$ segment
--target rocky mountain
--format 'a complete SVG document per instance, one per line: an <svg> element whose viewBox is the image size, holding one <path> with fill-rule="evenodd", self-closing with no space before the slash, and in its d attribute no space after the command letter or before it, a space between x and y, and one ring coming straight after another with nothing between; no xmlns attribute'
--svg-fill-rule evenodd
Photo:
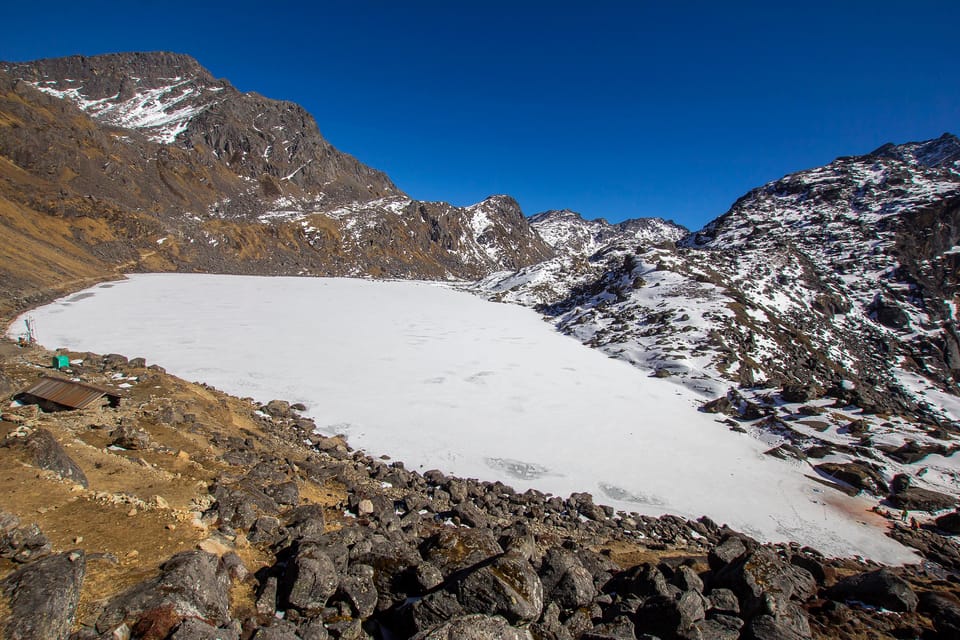
<svg viewBox="0 0 960 640"><path fill-rule="evenodd" d="M578 213L568 210L551 210L534 215L530 219L531 224L545 241L561 254L589 255L604 247L614 243L627 244L655 244L678 241L689 233L687 229L670 221L657 218L630 219L616 224L610 224L605 219L586 220Z"/></svg>
<svg viewBox="0 0 960 640"><path fill-rule="evenodd" d="M888 489L897 476L913 482L917 490L938 495L929 505L949 507L960 490L955 438L960 431L960 400L957 396L957 256L960 251L960 140L948 134L932 141L886 146L864 156L840 158L826 166L792 174L747 193L722 217L676 242L625 243L619 238L603 246L558 242L558 257L520 270L491 275L473 288L493 299L533 306L560 330L671 382L694 388L704 396L704 410L726 415L731 428L748 431L771 444L770 454L800 459L832 486L870 493L887 505L917 504ZM558 217L574 230L544 237L593 238L593 226L564 213Z"/></svg>
<svg viewBox="0 0 960 640"><path fill-rule="evenodd" d="M500 195L468 208L410 199L382 173L333 148L321 135L312 117L297 105L239 91L224 80L216 80L191 57L166 53L130 53L0 64L0 197L4 240L25 249L4 262L0 286L13 300L19 291L121 270L192 270L280 275L361 275L447 279L475 278L500 269L514 269L549 258L554 252L531 228L514 200Z"/></svg>

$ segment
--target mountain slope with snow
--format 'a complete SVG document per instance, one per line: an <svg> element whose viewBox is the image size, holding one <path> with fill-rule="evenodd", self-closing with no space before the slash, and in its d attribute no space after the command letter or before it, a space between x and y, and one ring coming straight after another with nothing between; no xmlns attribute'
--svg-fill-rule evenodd
<svg viewBox="0 0 960 640"><path fill-rule="evenodd" d="M700 392L707 411L727 414L732 428L746 429L768 442L774 455L805 459L829 482L852 486L835 475L839 468L877 476L881 483L868 486L878 499L900 503L888 488L899 473L921 488L941 492L944 507L960 492L960 477L953 454L960 429L960 400L957 396L960 359L955 322L960 244L960 140L950 134L927 142L885 146L865 156L841 158L824 167L794 173L750 192L713 223L675 243L635 246L615 241L585 256L573 242L555 259L512 272L493 274L474 288L492 299L536 307L559 330L669 382ZM592 237L589 223L562 237Z"/></svg>
<svg viewBox="0 0 960 640"><path fill-rule="evenodd" d="M107 263L137 264L144 270L198 270L241 273L303 275L361 275L469 280L501 269L515 269L553 256L553 250L533 231L514 200L497 196L468 208L410 199L384 175L329 145L312 118L301 106L239 91L225 80L218 80L189 56L159 52L61 58L22 63L0 63L0 122L17 126L0 126L0 155L10 161L0 167L6 178L4 196L17 206L49 218L67 215L96 228L111 220L95 243L84 236L57 239L74 250L95 252L107 242L112 248ZM10 223L23 231L28 225Z"/></svg>

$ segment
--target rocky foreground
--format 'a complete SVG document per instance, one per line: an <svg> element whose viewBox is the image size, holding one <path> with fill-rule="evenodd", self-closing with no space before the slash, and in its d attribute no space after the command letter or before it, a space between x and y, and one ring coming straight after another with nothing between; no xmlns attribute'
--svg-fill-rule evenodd
<svg viewBox="0 0 960 640"><path fill-rule="evenodd" d="M344 440L314 434L314 423L282 400L263 405L178 379L139 359L71 353L72 377L122 392L121 405L49 413L8 400L49 370L50 351L0 344L0 389L4 394L0 458L0 565L3 627L7 638L300 639L418 638L661 639L960 638L960 547L942 531L894 524L892 535L923 550L929 560L916 566L886 568L856 559L832 559L797 545L765 545L702 517L698 521L615 512L582 493L565 498L530 491L520 494L506 485L407 470L403 464L351 450Z"/></svg>

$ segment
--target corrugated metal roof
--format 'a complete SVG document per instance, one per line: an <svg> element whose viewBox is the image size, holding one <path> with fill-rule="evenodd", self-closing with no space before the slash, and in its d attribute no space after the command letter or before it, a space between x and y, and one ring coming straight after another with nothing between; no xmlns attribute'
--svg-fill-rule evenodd
<svg viewBox="0 0 960 640"><path fill-rule="evenodd" d="M115 397L120 397L116 392L89 384L46 376L42 376L36 384L22 392L43 399L68 407L78 409L86 407L105 395Z"/></svg>

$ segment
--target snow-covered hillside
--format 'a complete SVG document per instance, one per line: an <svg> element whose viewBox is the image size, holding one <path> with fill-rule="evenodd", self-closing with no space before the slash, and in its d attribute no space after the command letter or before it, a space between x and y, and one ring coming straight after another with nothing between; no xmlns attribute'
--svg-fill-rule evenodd
<svg viewBox="0 0 960 640"><path fill-rule="evenodd" d="M613 243L649 245L677 241L687 235L687 229L670 221L657 218L634 219L611 225L604 219L586 220L578 213L568 210L552 210L533 215L530 219L532 225L544 240L562 254L579 255L589 255Z"/></svg>
<svg viewBox="0 0 960 640"><path fill-rule="evenodd" d="M557 247L571 247L552 260L514 272L495 274L479 282L473 289L493 299L533 306L560 330L654 376L718 400L706 408L730 416L731 427L763 429L773 447L771 454L811 460L826 480L852 479L841 470L880 477L879 485L862 484L879 499L888 498L888 486L897 474L907 474L919 486L957 496L960 480L952 460L960 417L956 378L960 370L960 354L955 323L960 242L960 140L947 135L927 142L885 146L870 155L839 159L824 167L798 172L750 192L713 223L675 244L631 246L616 240L585 255L577 246L556 239L592 238L592 227L566 215L559 217L571 230L553 235Z"/></svg>

